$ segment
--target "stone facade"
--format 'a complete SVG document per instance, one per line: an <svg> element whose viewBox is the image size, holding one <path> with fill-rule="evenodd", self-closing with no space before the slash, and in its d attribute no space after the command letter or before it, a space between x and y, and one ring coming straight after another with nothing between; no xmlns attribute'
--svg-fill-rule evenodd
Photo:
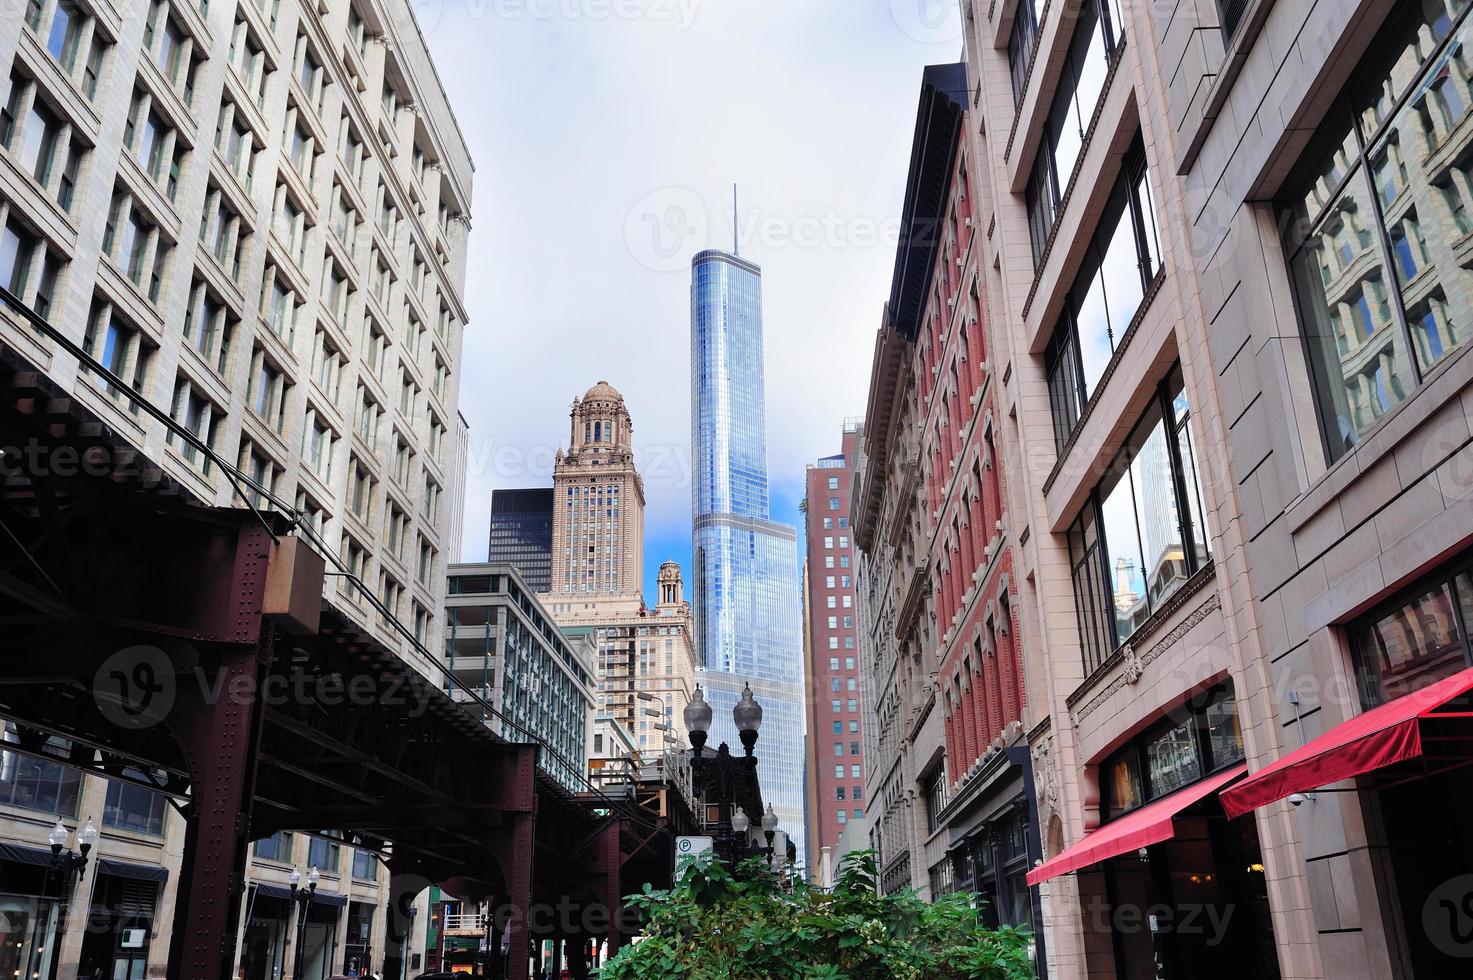
<svg viewBox="0 0 1473 980"><path fill-rule="evenodd" d="M1197 711L1206 691L1231 692L1237 737L1214 745L1255 771L1374 703L1414 688L1396 654L1452 618L1469 543L1470 387L1464 174L1451 164L1468 146L1464 73L1439 69L1466 29L1460 8L1364 2L1073 4L970 0L963 4L972 123L967 131L984 240L980 262L1009 499L1029 700L1025 713L1044 857L1055 857L1120 811L1121 789L1107 774L1134 742ZM1227 823L1209 800L1200 826L1256 839L1270 953L1238 976L1341 977L1439 976L1447 945L1419 917L1432 884L1410 877L1394 799L1367 775L1356 792L1323 792ZM1055 976L1110 976L1152 953L1151 944L1099 926L1102 875L1087 869L1042 883L1048 970ZM1126 559L1111 504L1127 464L1138 502L1135 551ZM1466 638L1444 626L1437 671L1467 664ZM1379 652L1366 642L1381 615L1416 626ZM1151 517L1170 505L1177 530L1164 533ZM1173 478L1152 498L1153 468ZM1153 459L1156 431L1175 447ZM1093 571L1095 544L1115 560ZM1215 956L1247 955L1230 941Z"/></svg>
<svg viewBox="0 0 1473 980"><path fill-rule="evenodd" d="M632 442L632 423L621 394L601 380L573 405L570 415L570 440L567 449L558 452L554 472L553 544L551 589L552 593L621 595L638 594L642 588L644 496L643 482L634 465Z"/></svg>
<svg viewBox="0 0 1473 980"><path fill-rule="evenodd" d="M409 6L398 0L299 4L170 0L126 8L104 0L76 4L41 0L0 25L0 61L6 73L6 127L0 142L0 272L4 286L263 489L249 503L299 513L322 550L340 557L354 575L329 578L328 600L422 671L434 673L447 559L459 531L443 497L453 484L465 266L472 174L468 152ZM7 752L3 772L76 785L60 798L6 791L0 830L5 840L43 849L50 824L96 820L103 834L95 855L133 866L101 873L95 859L76 887L102 915L113 899L153 911L129 920L147 936L142 945L97 947L86 900L74 901L58 943L57 974L164 975L183 823L149 792L66 771L50 760ZM242 922L241 976L281 976L298 969L286 922L266 915L292 867L324 861L321 890L349 904L318 909L307 967L331 973L382 964L385 874L346 844L298 835L257 853L249 874L255 922ZM240 492L207 455L179 441L115 389L8 311L0 315L0 336L206 505L246 506ZM367 601L371 594L412 631L412 643ZM357 935L359 904L369 912L366 943ZM168 872L161 884L139 878L138 869ZM27 973L29 950L10 965Z"/></svg>
<svg viewBox="0 0 1473 980"><path fill-rule="evenodd" d="M866 727L870 839L881 855L882 888L914 887L932 897L959 889L981 891L998 920L1027 926L1035 917L1023 876L1029 867L1030 809L1023 787L1030 760L1023 746L1024 690L1012 578L1013 531L998 453L999 423L994 401L996 363L989 354L980 268L980 230L966 130L966 74L963 64L928 68L923 84L894 286L878 336L860 466L854 493L856 540L863 553L859 578L865 699L874 721Z"/></svg>

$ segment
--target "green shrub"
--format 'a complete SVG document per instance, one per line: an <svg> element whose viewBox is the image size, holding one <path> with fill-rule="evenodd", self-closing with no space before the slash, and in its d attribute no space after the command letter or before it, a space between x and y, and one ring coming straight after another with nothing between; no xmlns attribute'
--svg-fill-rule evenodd
<svg viewBox="0 0 1473 980"><path fill-rule="evenodd" d="M671 891L650 889L626 899L645 917L644 939L621 950L599 973L600 980L997 980L1025 980L1034 976L1028 933L1014 928L988 929L980 920L978 895L953 894L928 904L910 891L884 896L878 894L875 852L867 851L847 855L832 893L821 892L800 881L785 891L761 858L742 863L734 875L707 852L692 862Z"/></svg>

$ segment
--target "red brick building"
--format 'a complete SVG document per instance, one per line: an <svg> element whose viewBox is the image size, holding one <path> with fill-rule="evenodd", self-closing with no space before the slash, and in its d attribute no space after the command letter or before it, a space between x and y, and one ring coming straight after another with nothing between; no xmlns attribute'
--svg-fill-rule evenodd
<svg viewBox="0 0 1473 980"><path fill-rule="evenodd" d="M807 850L813 879L828 885L841 857L836 847L848 824L865 818L862 707L860 700L855 585L856 550L853 544L850 514L854 460L860 432L857 422L844 424L840 454L822 458L806 469L806 635L808 710Z"/></svg>
<svg viewBox="0 0 1473 980"><path fill-rule="evenodd" d="M874 729L869 751L870 840L881 852L882 885L887 891L911 885L933 896L964 888L988 895L990 912L1003 922L1030 925L1036 917L1024 875L1040 852L1033 813L1029 758L1021 727L1025 690L1017 640L1017 618L1008 499L996 453L1000 439L978 265L982 238L965 146L967 84L964 65L927 68L921 96L892 292L877 340L855 501L856 542L862 550L860 578L863 686Z"/></svg>

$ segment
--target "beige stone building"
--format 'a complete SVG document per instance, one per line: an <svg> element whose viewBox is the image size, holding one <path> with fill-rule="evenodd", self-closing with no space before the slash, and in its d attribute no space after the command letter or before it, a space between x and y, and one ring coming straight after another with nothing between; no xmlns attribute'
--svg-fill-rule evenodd
<svg viewBox="0 0 1473 980"><path fill-rule="evenodd" d="M558 452L554 473L551 592L539 597L566 635L575 639L590 637L597 650L598 712L623 726L641 752L660 754L669 739L681 737L675 727L692 695L696 662L691 607L684 595L680 565L670 560L661 565L657 580L658 601L650 608L643 594L644 487L634 461L631 418L620 393L601 380L572 405L569 448Z"/></svg>
<svg viewBox="0 0 1473 980"><path fill-rule="evenodd" d="M640 592L643 573L643 545L644 487L634 463L631 420L622 396L606 382L600 381L574 402L570 415L570 437L567 449L558 451L554 469L553 558L552 589L553 593L625 595Z"/></svg>
<svg viewBox="0 0 1473 980"><path fill-rule="evenodd" d="M429 650L438 648L447 551L461 536L444 498L454 474L450 433L455 427L472 168L469 154L410 8L403 0L329 0L313 5L267 0L165 0L129 6L104 0L36 0L0 23L0 69L6 78L0 130L0 282L113 373L275 497L250 503L298 510L312 531ZM0 767L0 908L7 924L0 974L19 976L163 977L185 822L158 793L63 766L63 744L19 745L8 724ZM335 838L282 835L256 843L242 907L239 977L323 976L382 965L386 875L373 855ZM194 503L246 506L223 470L8 310L0 318L0 339L180 483ZM102 834L61 918L60 882L44 874L48 833L59 819L71 832L90 819ZM435 670L346 577L333 577L326 598L423 671ZM298 919L286 898L288 874L316 864L322 876L300 946L290 940Z"/></svg>
<svg viewBox="0 0 1473 980"><path fill-rule="evenodd" d="M1463 975L1472 935L1461 913L1473 882L1464 721L1454 717L1469 686L1473 483L1469 180L1473 127L1464 40L1473 28L1463 3L1303 2L968 0L963 4L987 331L997 386L1029 704L1024 714L1044 861L1028 877L1041 893L1045 968L1056 977L1422 977ZM1387 745L1387 730L1414 739L1413 747Z"/></svg>

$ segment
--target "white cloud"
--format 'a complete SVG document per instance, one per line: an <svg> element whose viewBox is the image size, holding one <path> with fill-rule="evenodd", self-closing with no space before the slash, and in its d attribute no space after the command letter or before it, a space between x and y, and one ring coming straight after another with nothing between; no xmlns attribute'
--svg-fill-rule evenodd
<svg viewBox="0 0 1473 980"><path fill-rule="evenodd" d="M596 380L606 379L625 393L644 460L652 532L689 522L688 259L700 246L730 247L730 184L741 184L745 255L764 266L769 461L774 484L795 485L806 462L838 450L841 420L863 412L873 335L888 288L922 66L956 59L961 41L951 0L467 0L433 8L425 33L476 163L461 407L472 427L472 469L467 501L466 558L482 556L491 488L549 482L553 450L566 441L568 403ZM675 232L691 229L672 259L651 251L653 220L672 248Z"/></svg>

